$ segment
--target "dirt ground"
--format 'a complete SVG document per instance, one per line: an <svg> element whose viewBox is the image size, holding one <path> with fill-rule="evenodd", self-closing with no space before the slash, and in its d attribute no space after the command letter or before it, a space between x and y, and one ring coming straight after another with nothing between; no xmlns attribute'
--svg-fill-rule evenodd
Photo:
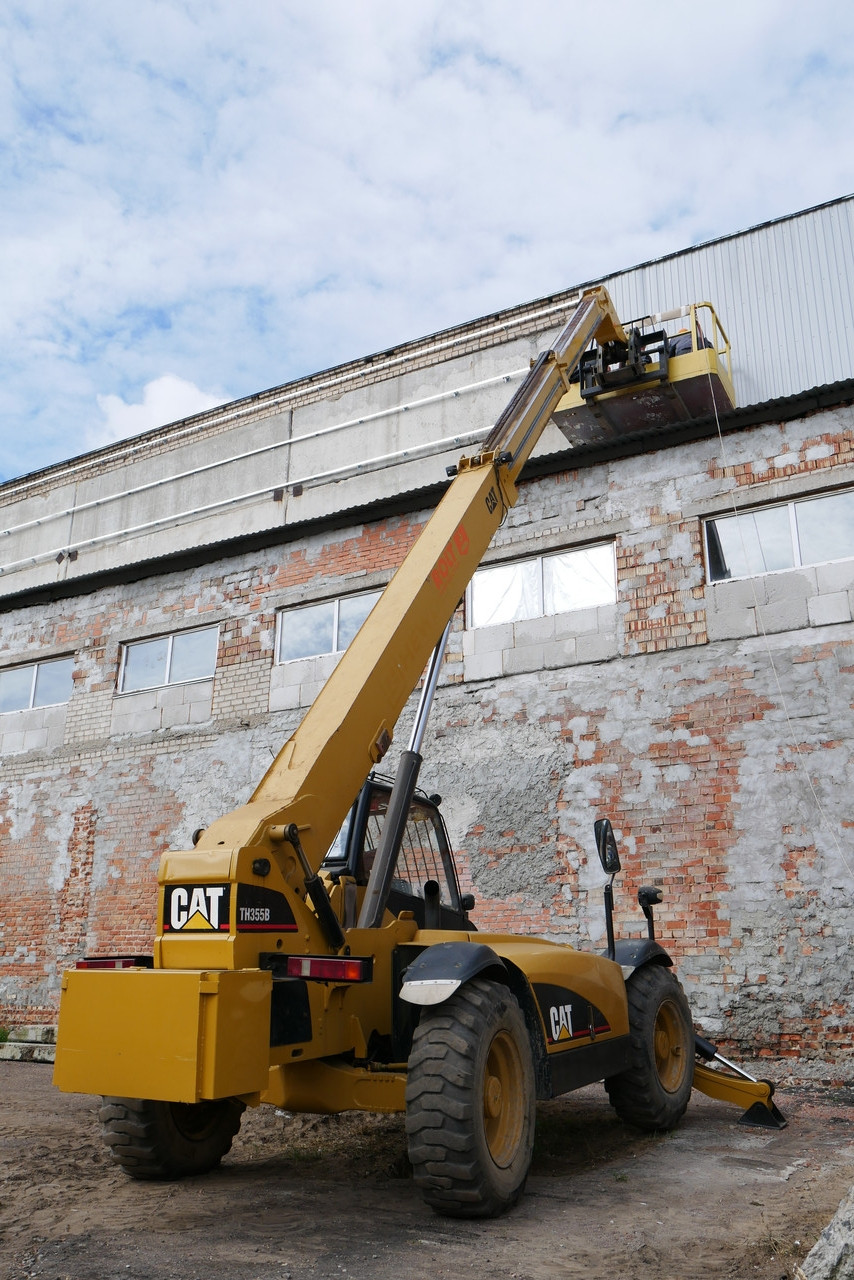
<svg viewBox="0 0 854 1280"><path fill-rule="evenodd" d="M135 1183L113 1166L97 1135L96 1098L58 1093L52 1086L50 1066L0 1061L0 1275L6 1280L40 1277L56 1280L236 1280L440 1280L463 1277L517 1280L584 1276L587 1280L694 1280L721 1277L779 1280L790 1277L832 1215L854 1178L854 1089L812 1085L777 1092L790 1127L776 1132L736 1126L736 1111L696 1094L678 1131L666 1136L642 1136L616 1119L600 1086L539 1107L537 1148L525 1198L503 1219L470 1223L441 1219L424 1207L408 1174L401 1116L293 1117L262 1108L247 1114L232 1152L212 1175L171 1183Z"/></svg>

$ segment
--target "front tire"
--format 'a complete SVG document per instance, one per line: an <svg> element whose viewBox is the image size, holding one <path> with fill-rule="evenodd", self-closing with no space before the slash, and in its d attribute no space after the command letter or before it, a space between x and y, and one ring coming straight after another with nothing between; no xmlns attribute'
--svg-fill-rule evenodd
<svg viewBox="0 0 854 1280"><path fill-rule="evenodd" d="M230 1149L241 1122L244 1104L233 1098L214 1101L187 1104L128 1098L105 1097L99 1112L102 1138L109 1147L113 1158L131 1178L142 1180L168 1180L204 1173L215 1167Z"/></svg>
<svg viewBox="0 0 854 1280"><path fill-rule="evenodd" d="M476 979L463 986L442 1006L424 1011L413 1040L406 1093L406 1132L415 1181L427 1203L437 1212L448 1216L472 1218L497 1216L515 1204L523 1190L531 1160L535 1126L535 1084L530 1044L524 1018L516 998L501 983Z"/></svg>
<svg viewBox="0 0 854 1280"><path fill-rule="evenodd" d="M669 1130L675 1127L686 1110L693 1085L694 1051L694 1030L688 1002L675 976L661 965L651 964L635 972L628 981L627 986L631 1048L631 1065L626 1071L604 1082L611 1103L622 1120L648 1131Z"/></svg>

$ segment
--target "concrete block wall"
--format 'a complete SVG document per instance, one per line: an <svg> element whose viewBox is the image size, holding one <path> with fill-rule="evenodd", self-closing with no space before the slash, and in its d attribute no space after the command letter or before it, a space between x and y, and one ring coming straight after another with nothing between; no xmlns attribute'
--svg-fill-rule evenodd
<svg viewBox="0 0 854 1280"><path fill-rule="evenodd" d="M851 622L854 615L854 562L846 561L835 564L781 571L763 578L717 582L710 585L704 594L709 638L714 640L827 626Z"/></svg>
<svg viewBox="0 0 854 1280"><path fill-rule="evenodd" d="M118 694L113 701L110 725L110 737L119 738L126 734L143 734L186 725L202 723L211 719L214 680L211 678L127 693Z"/></svg>
<svg viewBox="0 0 854 1280"><path fill-rule="evenodd" d="M67 704L56 705L0 714L0 757L27 752L49 752L61 745L65 736Z"/></svg>
<svg viewBox="0 0 854 1280"><path fill-rule="evenodd" d="M428 736L423 784L440 793L480 927L546 934L597 948L603 946L602 877L592 844L593 818L610 814L626 863L618 894L619 927L639 933L644 925L634 898L640 883L660 883L666 894L658 919L704 1031L743 1051L803 1054L843 1061L851 1046L851 814L844 779L852 774L854 642L852 561L709 586L702 553L702 518L728 513L734 491L742 506L854 483L851 409L745 431L721 441L702 441L528 482L488 554L489 562L614 539L618 566L618 601L602 608L472 631L459 611ZM162 575L2 616L0 662L74 653L74 692L44 747L0 740L0 830L7 908L0 923L0 1024L46 1024L54 1015L61 967L84 952L147 951L154 932L157 858L168 847L187 847L193 829L245 801L337 660L333 655L277 666L273 660L277 609L383 585L423 525L424 512L316 535L298 546L219 560L181 575ZM219 653L214 680L124 696L115 692L123 642L208 623L219 625ZM0 715L0 734L18 732Z"/></svg>
<svg viewBox="0 0 854 1280"><path fill-rule="evenodd" d="M291 661L273 666L268 672L269 711L291 710L298 707L307 708L312 703L325 682L329 677L340 659L340 654L327 654Z"/></svg>
<svg viewBox="0 0 854 1280"><path fill-rule="evenodd" d="M620 649L616 606L601 606L597 608L465 630L462 635L463 680L474 681L541 670L558 669L578 663L601 662L618 657Z"/></svg>

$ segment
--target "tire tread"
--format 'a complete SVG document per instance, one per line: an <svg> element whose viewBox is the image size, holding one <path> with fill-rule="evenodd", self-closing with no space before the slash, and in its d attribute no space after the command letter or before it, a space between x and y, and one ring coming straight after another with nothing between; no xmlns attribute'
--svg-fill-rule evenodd
<svg viewBox="0 0 854 1280"><path fill-rule="evenodd" d="M195 1143L179 1135L171 1121L170 1104L149 1100L105 1097L99 1110L102 1139L109 1149L113 1160L131 1177L137 1180L168 1180L206 1172L215 1167L229 1150L240 1126L244 1105L235 1099L224 1099L214 1131Z"/></svg>
<svg viewBox="0 0 854 1280"><path fill-rule="evenodd" d="M415 1180L426 1202L443 1215L459 1217L491 1217L511 1207L522 1193L530 1161L534 1122L534 1082L527 1030L517 1001L505 986L477 978L459 989L440 1010L422 1019L415 1033L408 1071L405 1125ZM528 1098L528 1113L522 1151L509 1176L484 1159L482 1139L478 1136L477 1093L479 1086L474 1065L485 1040L502 1021L522 1050Z"/></svg>
<svg viewBox="0 0 854 1280"><path fill-rule="evenodd" d="M610 1102L622 1120L646 1131L668 1131L677 1125L687 1106L693 1081L693 1057L689 1057L689 1074L673 1095L664 1090L658 1077L651 1043L652 1031L659 1007L668 998L676 1003L693 1042L693 1027L689 1006L680 984L671 972L659 965L648 965L632 975L627 984L627 990L631 1051L631 1066L619 1075L606 1079L604 1083Z"/></svg>

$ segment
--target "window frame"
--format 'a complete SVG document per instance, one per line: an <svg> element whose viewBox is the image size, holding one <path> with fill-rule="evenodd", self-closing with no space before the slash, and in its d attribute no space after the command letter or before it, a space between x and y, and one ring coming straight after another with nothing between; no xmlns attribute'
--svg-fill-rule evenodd
<svg viewBox="0 0 854 1280"><path fill-rule="evenodd" d="M619 586L617 570L616 537L578 545L569 546L556 550L539 552L496 561L480 566L475 572L466 589L465 602L465 630L479 630L492 626L513 625L543 617L562 616L615 605L619 597ZM544 612L545 598L545 561L587 552L604 546L611 550L614 573L613 578L614 593L612 600L549 613ZM479 573L488 570L534 564L537 568L538 612L496 623L475 623L474 618L474 584Z"/></svg>
<svg viewBox="0 0 854 1280"><path fill-rule="evenodd" d="M703 546L707 584L712 585L728 582L744 581L753 578L795 571L820 565L854 560L854 550L849 554L829 557L821 560L804 560L801 545L801 535L797 515L797 507L803 504L833 498L848 493L854 501L854 487L846 486L838 489L804 493L794 497L715 514L703 517ZM736 520L745 519L757 514L774 510L786 510L788 523L793 564L779 568L764 568L726 576L712 576L713 555L710 546L710 529L719 522Z"/></svg>
<svg viewBox="0 0 854 1280"><path fill-rule="evenodd" d="M339 647L340 628L340 606L342 602L369 596L374 597L373 602L365 615L361 626L382 594L384 587L378 587L315 600L304 601L299 604L280 606L276 614L276 628L274 654L276 666L285 666L295 662L309 661L319 657L333 656L345 652L347 645L343 648ZM320 605L329 605L333 606L332 638L333 648L291 658L281 658L281 646L283 619L290 613L292 614L304 609L315 608Z"/></svg>
<svg viewBox="0 0 854 1280"><path fill-rule="evenodd" d="M467 913L474 904L461 891L456 864L443 816L439 808L440 797L429 797L417 788L412 798L403 839L389 889L388 908L395 915L402 910L413 910L421 928L426 925L424 887L425 878L436 878L440 886L441 928L451 930L472 929ZM343 876L352 877L360 887L366 887L380 841L394 782L383 775L372 772L356 799L321 865L321 873L327 873L334 883ZM430 829L428 859L419 862L419 853L423 853L425 845L422 839L412 839L412 810L417 810ZM396 875L403 859L403 876Z"/></svg>
<svg viewBox="0 0 854 1280"><path fill-rule="evenodd" d="M73 694L73 668L71 676L71 686L67 697L57 702L46 702L38 703L34 702L38 678L38 673L40 668L59 662L73 662L75 654L65 654L23 663L11 664L7 666L0 667L0 673L9 671L32 670L27 706L0 710L0 714L15 714L50 707L67 705Z"/></svg>
<svg viewBox="0 0 854 1280"><path fill-rule="evenodd" d="M120 663L116 691L119 696L136 694L159 689L200 682L214 678L218 656L220 623L198 626L122 642ZM207 631L215 631L217 639L213 669L209 674L181 680L170 680L174 642L176 638ZM167 640L167 650L165 667L166 679L154 684L148 684L132 689L124 689L128 653L132 648L160 640Z"/></svg>

